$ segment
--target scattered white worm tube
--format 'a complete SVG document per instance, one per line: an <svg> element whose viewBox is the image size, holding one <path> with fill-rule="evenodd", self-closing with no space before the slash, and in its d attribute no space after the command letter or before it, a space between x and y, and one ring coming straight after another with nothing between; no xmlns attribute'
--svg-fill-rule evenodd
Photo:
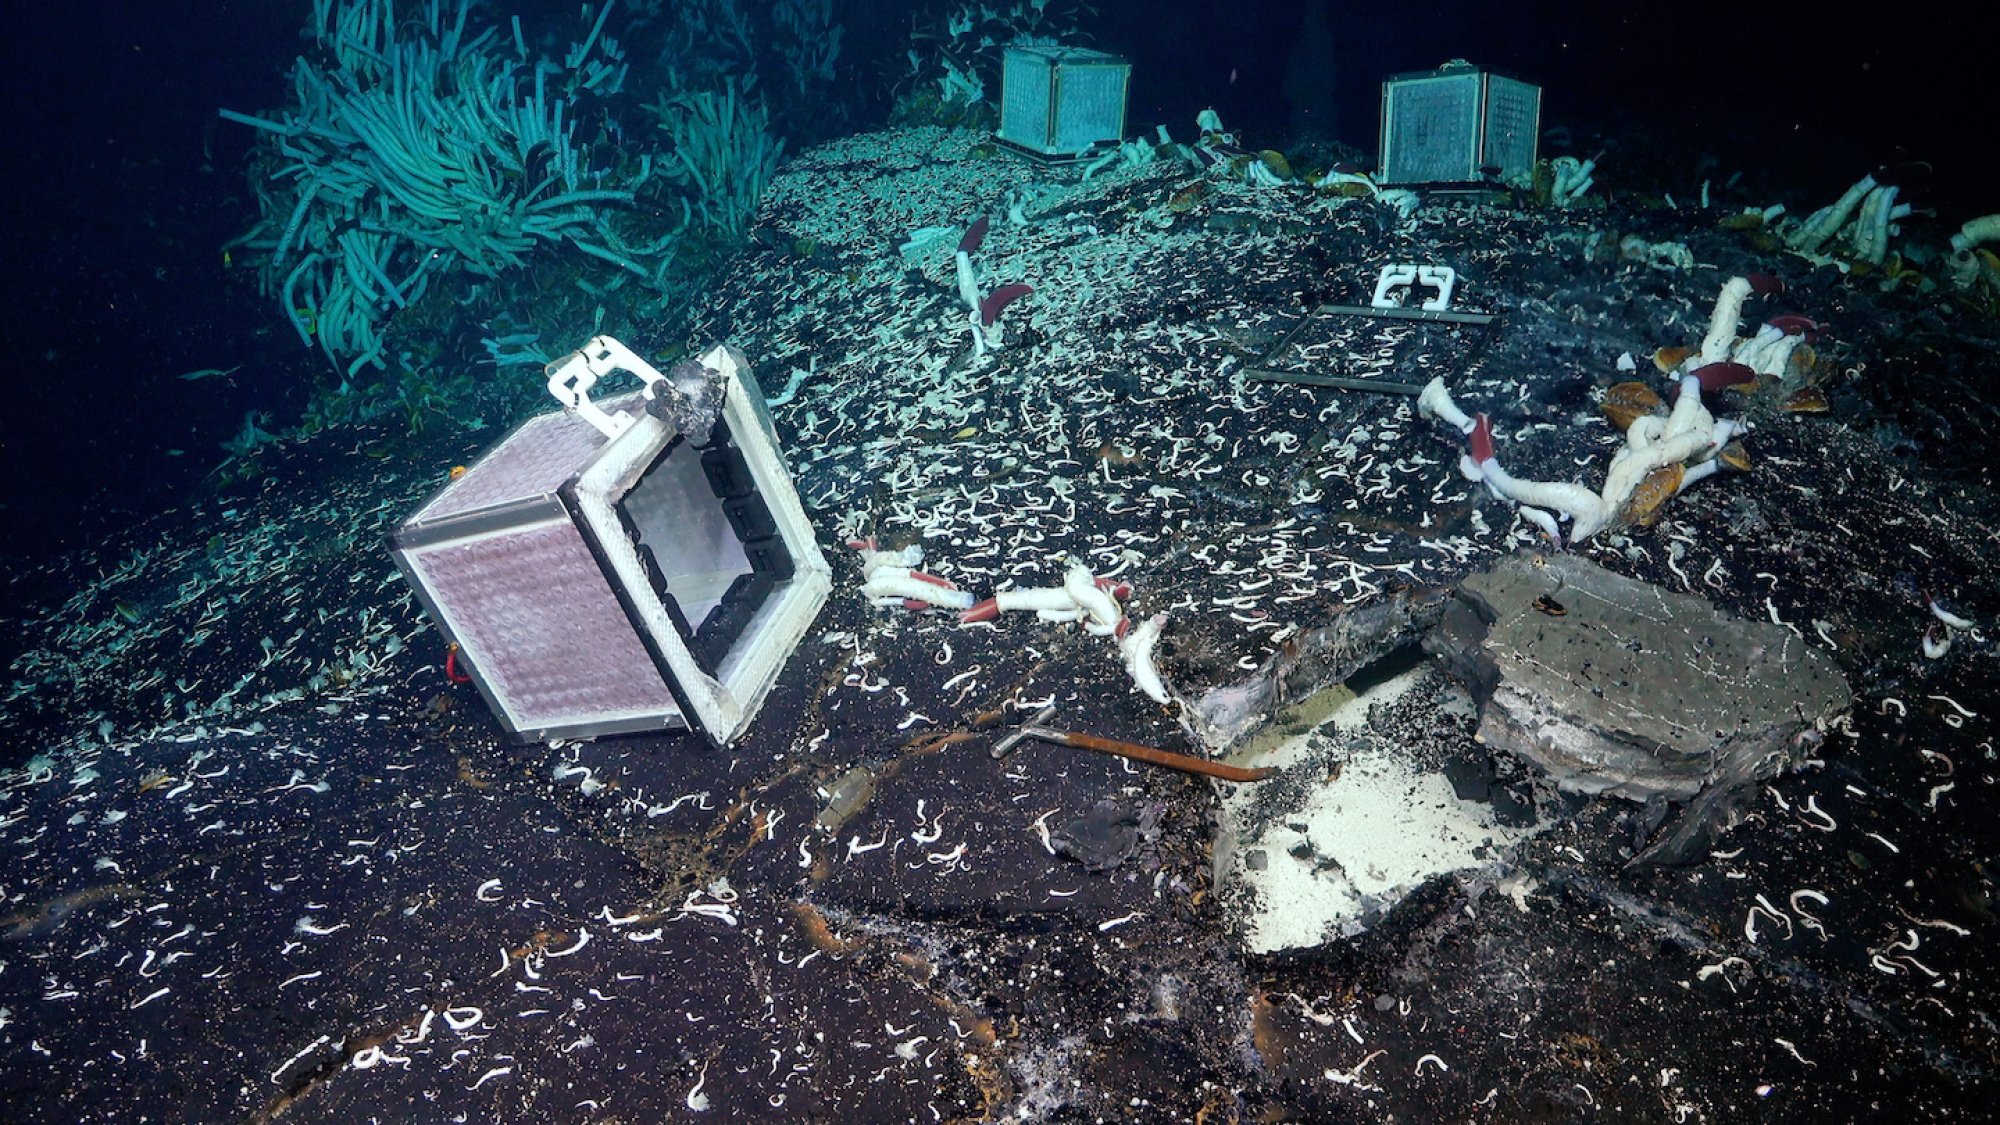
<svg viewBox="0 0 2000 1125"><path fill-rule="evenodd" d="M1169 703L1170 697L1153 660L1153 650L1167 620L1166 614L1162 613L1153 616L1129 631L1120 641L1120 648L1128 671L1139 689L1158 703Z"/></svg>
<svg viewBox="0 0 2000 1125"><path fill-rule="evenodd" d="M814 357L807 369L794 369L784 389L778 396L766 398L766 406L771 407L780 407L789 404L793 399L810 373L812 367L816 367L817 357Z"/></svg>
<svg viewBox="0 0 2000 1125"><path fill-rule="evenodd" d="M961 615L962 623L970 623L995 620L1001 612L1022 611L1061 615L1078 613L1076 605L1066 590L1060 587L1030 587L999 591L992 597L967 608ZM1044 615L1044 620L1076 620L1074 616L1049 617Z"/></svg>
<svg viewBox="0 0 2000 1125"><path fill-rule="evenodd" d="M1065 587L1033 587L1001 591L995 594L993 600L1000 611L1071 611L1077 608Z"/></svg>
<svg viewBox="0 0 2000 1125"><path fill-rule="evenodd" d="M1572 540L1582 541L1602 528L1607 521L1607 509L1603 500L1584 486L1569 482L1546 482L1513 478L1495 459L1479 463L1483 479L1504 497L1519 504L1561 512L1573 521Z"/></svg>
<svg viewBox="0 0 2000 1125"><path fill-rule="evenodd" d="M1960 231L1952 236L1950 241L1954 253L1965 253L1981 243L2000 240L2000 214L1991 214L1971 220L1962 225Z"/></svg>
<svg viewBox="0 0 2000 1125"><path fill-rule="evenodd" d="M1944 703L1948 706L1962 718L1976 718L1978 713L1964 707L1949 696L1933 692L1925 697L1930 700Z"/></svg>
<svg viewBox="0 0 2000 1125"><path fill-rule="evenodd" d="M1740 343L1734 350L1733 361L1749 366L1761 376L1781 378L1785 375L1793 352L1804 340L1803 334L1792 334L1768 323L1760 328L1757 335Z"/></svg>
<svg viewBox="0 0 2000 1125"><path fill-rule="evenodd" d="M1112 595L1098 586L1088 567L1074 565L1066 572L1063 588L1074 604L1088 615L1093 631L1101 635L1109 633L1116 628L1123 613Z"/></svg>
<svg viewBox="0 0 2000 1125"><path fill-rule="evenodd" d="M1459 408L1445 387L1441 377L1434 377L1423 389L1418 397L1417 404L1419 412L1423 416L1439 418L1464 433L1469 433L1475 422Z"/></svg>
<svg viewBox="0 0 2000 1125"><path fill-rule="evenodd" d="M1749 279L1735 276L1721 290L1700 350L1700 361L1703 365L1728 360L1736 342L1743 304L1753 291Z"/></svg>
<svg viewBox="0 0 2000 1125"><path fill-rule="evenodd" d="M442 1013L447 1024L453 1031L465 1031L475 1026L484 1020L485 1016L482 1009L472 1006L448 1008Z"/></svg>
<svg viewBox="0 0 2000 1125"><path fill-rule="evenodd" d="M1711 416L1705 420L1707 424L1703 425L1705 412L1702 401L1702 391L1700 380L1691 374L1681 376L1678 393L1665 426L1661 432L1661 438L1669 438L1684 434L1695 428L1712 429L1713 421Z"/></svg>
<svg viewBox="0 0 2000 1125"><path fill-rule="evenodd" d="M907 567L883 566L875 570L863 585L862 592L872 598L899 598L947 608L963 610L971 608L974 603L972 594L917 575Z"/></svg>
<svg viewBox="0 0 2000 1125"><path fill-rule="evenodd" d="M1522 516L1539 529L1552 543L1558 551L1563 547L1563 540L1558 523L1553 515L1542 509L1523 504L1517 506L1517 510Z"/></svg>
<svg viewBox="0 0 2000 1125"><path fill-rule="evenodd" d="M1891 233L1891 225L1899 210L1895 201L1898 188L1893 185L1880 185L1873 189L1865 199L1856 222L1853 245L1857 258L1879 267L1886 256Z"/></svg>
<svg viewBox="0 0 2000 1125"><path fill-rule="evenodd" d="M1938 621L1953 629L1962 630L1970 630L1975 627L1975 623L1944 608L1934 598L1929 600L1929 610Z"/></svg>
<svg viewBox="0 0 2000 1125"><path fill-rule="evenodd" d="M1969 288L1976 284L1982 275L1981 261L1973 254L1973 249L1982 243L2000 240L2000 214L1992 214L1969 220L1950 240L1952 252L1949 262L1950 272L1954 285L1961 289Z"/></svg>
<svg viewBox="0 0 2000 1125"><path fill-rule="evenodd" d="M1835 203L1809 216L1803 225L1787 237L1787 242L1793 249L1809 253L1817 251L1843 227L1866 196L1876 188L1877 182L1871 174L1858 181Z"/></svg>
<svg viewBox="0 0 2000 1125"><path fill-rule="evenodd" d="M973 316L978 317L981 296L969 253L963 250L956 252L954 257L955 279L959 295Z"/></svg>
<svg viewBox="0 0 2000 1125"><path fill-rule="evenodd" d="M1684 432L1662 436L1658 441L1651 441L1642 436L1637 442L1629 440L1632 433L1641 429L1637 421L1628 433L1628 443L1614 454L1599 502L1605 515L1620 511L1629 500L1639 484L1656 468L1685 462L1708 447L1712 420L1705 424ZM1580 528L1572 532L1575 539L1580 540L1586 537Z"/></svg>
<svg viewBox="0 0 2000 1125"><path fill-rule="evenodd" d="M1789 901L1792 910L1800 915L1801 924L1818 933L1823 941L1828 939L1827 931L1820 920L1798 904L1802 898L1812 901L1821 906L1828 905L1829 901L1826 895L1811 889L1802 889L1792 892Z"/></svg>
<svg viewBox="0 0 2000 1125"><path fill-rule="evenodd" d="M921 546L913 544L899 550L878 550L873 545L874 539L850 541L850 545L858 551L861 557L861 567L864 579L870 576L879 569L887 567L899 567L907 570L922 565L923 553Z"/></svg>

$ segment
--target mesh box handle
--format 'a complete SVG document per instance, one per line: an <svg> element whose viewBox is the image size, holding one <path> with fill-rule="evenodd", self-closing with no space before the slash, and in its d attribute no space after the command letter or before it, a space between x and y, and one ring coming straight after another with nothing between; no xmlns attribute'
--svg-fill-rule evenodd
<svg viewBox="0 0 2000 1125"><path fill-rule="evenodd" d="M545 367L548 390L567 411L581 416L609 439L615 439L631 426L633 419L625 414L608 414L589 400L589 392L599 379L622 370L639 377L650 391L664 380L664 375L613 337L601 335L591 338L581 348Z"/></svg>

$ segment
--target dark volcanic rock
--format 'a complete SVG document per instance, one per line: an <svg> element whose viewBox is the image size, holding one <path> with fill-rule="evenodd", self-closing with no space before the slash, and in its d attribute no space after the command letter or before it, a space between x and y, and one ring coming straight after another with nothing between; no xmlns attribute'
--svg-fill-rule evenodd
<svg viewBox="0 0 2000 1125"><path fill-rule="evenodd" d="M1733 617L1697 598L1618 576L1577 555L1515 554L1467 580L1428 643L1473 690L1481 705L1480 737L1539 765L1565 789L1646 799L1657 794L1683 800L1716 782L1735 783L1774 775L1802 757L1803 736L1848 706L1852 694L1835 663L1784 626Z"/></svg>
<svg viewBox="0 0 2000 1125"><path fill-rule="evenodd" d="M1102 800L1081 816L1073 818L1051 834L1052 845L1057 854L1081 862L1087 872L1098 873L1114 869L1134 854L1142 843L1157 839L1159 817L1162 807L1156 803L1135 804L1114 800Z"/></svg>

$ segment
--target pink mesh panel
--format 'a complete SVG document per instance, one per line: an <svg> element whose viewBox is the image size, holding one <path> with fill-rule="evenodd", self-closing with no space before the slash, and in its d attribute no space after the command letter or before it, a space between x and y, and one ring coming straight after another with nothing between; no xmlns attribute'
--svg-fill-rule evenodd
<svg viewBox="0 0 2000 1125"><path fill-rule="evenodd" d="M518 727L529 729L679 711L675 701L575 527L566 522L413 551L407 560L466 649L481 677Z"/></svg>
<svg viewBox="0 0 2000 1125"><path fill-rule="evenodd" d="M464 476L411 518L411 524L431 521L514 500L551 493L588 464L608 440L581 417L556 412L533 419L481 457ZM638 392L600 403L606 413L633 413L641 409Z"/></svg>

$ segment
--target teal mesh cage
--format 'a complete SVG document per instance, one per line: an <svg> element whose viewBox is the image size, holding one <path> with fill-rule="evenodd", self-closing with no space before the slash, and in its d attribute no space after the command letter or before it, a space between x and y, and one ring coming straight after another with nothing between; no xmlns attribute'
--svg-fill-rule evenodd
<svg viewBox="0 0 2000 1125"><path fill-rule="evenodd" d="M1078 156L1104 144L1114 144L1123 139L1130 63L1120 57L1093 50L1052 46L1008 47L1003 57L998 139L1030 155L1046 159Z"/></svg>
<svg viewBox="0 0 2000 1125"><path fill-rule="evenodd" d="M1531 174L1536 161L1541 92L1539 86L1456 61L1433 71L1395 75L1384 82L1378 168L1383 185L1443 185L1479 183Z"/></svg>

